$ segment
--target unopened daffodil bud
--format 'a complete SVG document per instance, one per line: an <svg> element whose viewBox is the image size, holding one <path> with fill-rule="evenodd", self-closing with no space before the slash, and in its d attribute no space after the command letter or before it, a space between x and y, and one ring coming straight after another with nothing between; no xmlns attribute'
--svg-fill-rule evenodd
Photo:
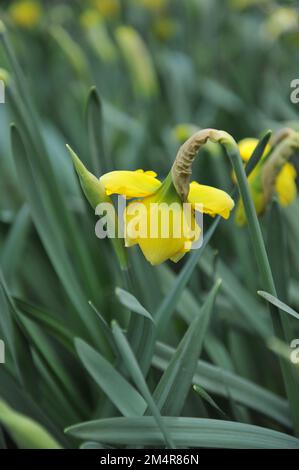
<svg viewBox="0 0 299 470"><path fill-rule="evenodd" d="M149 51L147 48L145 43L137 31L131 27L127 26L121 26L117 28L115 33L116 39L130 74L132 84L136 94L143 97L148 98L156 95L158 90L158 82L153 62Z"/></svg>
<svg viewBox="0 0 299 470"><path fill-rule="evenodd" d="M102 203L109 204L113 211L109 212L112 216L111 226L116 230L118 225L117 215L116 214L112 202L100 180L90 172L87 169L73 150L67 145L68 150L72 159L73 164L79 178L80 184L88 202L95 211L97 206ZM114 236L111 236L111 241L120 265L122 269L127 269L127 258L122 241Z"/></svg>

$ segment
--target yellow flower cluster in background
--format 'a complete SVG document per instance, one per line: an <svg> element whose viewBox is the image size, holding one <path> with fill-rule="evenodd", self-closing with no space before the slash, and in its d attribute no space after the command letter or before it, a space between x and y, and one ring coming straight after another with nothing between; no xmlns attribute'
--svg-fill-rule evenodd
<svg viewBox="0 0 299 470"><path fill-rule="evenodd" d="M14 24L22 28L30 29L36 27L39 23L41 19L42 13L41 5L38 1L34 0L22 0L16 1L9 7L9 15Z"/></svg>
<svg viewBox="0 0 299 470"><path fill-rule="evenodd" d="M92 0L92 6L95 7L100 14L103 18L111 18L115 17L119 14L120 10L120 4L119 0Z"/></svg>
<svg viewBox="0 0 299 470"><path fill-rule="evenodd" d="M297 175L295 167L287 161L282 167L275 180L275 191L277 195L279 203L283 206L287 206L293 202L297 195L296 178ZM260 161L250 175L248 181L251 193L255 206L256 211L258 215L262 214L266 208L262 178L262 172L264 163L268 156L271 150L271 146L268 143ZM247 138L242 140L238 143L240 154L244 162L247 162L251 156L258 142L258 140L254 138ZM246 221L245 213L242 201L239 201L236 210L236 221L238 225L243 225Z"/></svg>
<svg viewBox="0 0 299 470"><path fill-rule="evenodd" d="M156 13L162 11L166 6L168 2L168 0L134 0L135 5L141 7Z"/></svg>
<svg viewBox="0 0 299 470"><path fill-rule="evenodd" d="M283 34L293 32L299 30L299 16L297 8L287 7L280 7L275 9L268 17L265 23L264 28L267 35L275 39Z"/></svg>

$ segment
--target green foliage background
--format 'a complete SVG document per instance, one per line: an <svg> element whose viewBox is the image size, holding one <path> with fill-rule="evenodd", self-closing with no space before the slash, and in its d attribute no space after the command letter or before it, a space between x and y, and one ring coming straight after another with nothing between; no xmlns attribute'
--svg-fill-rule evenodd
<svg viewBox="0 0 299 470"><path fill-rule="evenodd" d="M86 12L96 5L87 1L41 2L42 12L37 25L28 29L14 23L10 11L11 2L3 2L1 17L8 29L0 49L0 66L8 72L5 104L0 104L0 336L6 343L6 364L0 364L0 448L62 448L147 447L299 447L298 366L290 364L290 341L299 337L298 318L292 309L299 311L299 207L298 198L290 207L281 209L275 200L260 221L279 299L283 301L273 315L280 315L285 328L283 338L274 335L268 306L276 300L256 293L267 290L258 272L247 228L236 227L233 216L226 222L205 218L205 245L178 263L151 267L135 246L127 251L130 269L122 270L108 240L99 240L94 236L95 215L84 198L65 146L68 142L95 175L114 169L153 169L162 179L168 173L180 143L174 127L181 124L224 129L238 140L244 137L258 137L286 126L298 129L298 106L290 102L290 83L298 72L299 12L293 2L170 0L159 10L152 7L161 2L122 0L114 14L94 13L96 26L86 28ZM193 179L230 191L233 185L229 160L220 148L206 147L194 165ZM144 41L142 54L128 49L120 26L133 27ZM286 8L295 20L287 22L275 19ZM281 363L290 371L283 380Z"/></svg>

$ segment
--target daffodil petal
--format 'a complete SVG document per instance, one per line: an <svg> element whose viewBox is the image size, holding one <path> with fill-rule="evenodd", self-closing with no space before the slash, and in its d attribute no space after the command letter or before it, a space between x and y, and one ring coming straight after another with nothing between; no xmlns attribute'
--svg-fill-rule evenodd
<svg viewBox="0 0 299 470"><path fill-rule="evenodd" d="M156 177L156 173L152 171L135 170L137 171L112 171L101 176L100 180L104 187L107 195L116 194L124 195L129 198L144 197L153 193L161 186L161 182Z"/></svg>
<svg viewBox="0 0 299 470"><path fill-rule="evenodd" d="M232 198L224 191L216 188L200 184L196 182L191 182L190 187L188 198L188 201L195 206L195 204L202 204L202 211L212 216L219 215L226 219L229 217L230 213L234 206L234 202Z"/></svg>
<svg viewBox="0 0 299 470"><path fill-rule="evenodd" d="M176 202L168 204L164 201L159 204L158 200L157 193L144 199L131 202L127 207L124 214L126 247L138 244L145 257L151 264L156 265L170 259L176 262L187 252L189 251L194 241L198 240L201 231L192 212L190 222L183 209L182 204ZM157 212L154 211L152 204L158 202Z"/></svg>
<svg viewBox="0 0 299 470"><path fill-rule="evenodd" d="M278 175L276 180L275 187L279 200L282 206L286 206L292 203L296 196L297 195L296 180L297 173L294 167L291 163L286 163Z"/></svg>

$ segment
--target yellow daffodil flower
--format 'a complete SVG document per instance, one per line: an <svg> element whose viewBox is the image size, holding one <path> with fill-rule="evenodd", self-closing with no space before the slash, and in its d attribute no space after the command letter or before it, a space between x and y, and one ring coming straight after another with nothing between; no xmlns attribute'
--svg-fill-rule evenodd
<svg viewBox="0 0 299 470"><path fill-rule="evenodd" d="M100 181L105 189L107 195L115 194L124 195L129 199L136 198L141 198L145 208L147 220L147 232L145 237L140 237L127 233L126 243L128 247L138 243L147 260L152 264L159 264L168 259L176 262L190 249L192 242L197 240L200 234L200 229L197 225L194 218L189 222L190 238L188 234L188 227L185 236L175 237L170 233L169 237L162 238L160 231L163 219L177 216L182 225L189 223L184 219L183 203L174 186L170 175L161 183L156 177L156 172L150 171L136 170L138 171L114 171L101 176ZM197 183L193 181L190 185L188 201L192 205L193 209L202 207L203 212L213 216L218 214L227 219L234 205L233 201L227 193L219 189ZM150 224L154 223L150 217L150 205L154 203L161 204L161 211L154 230ZM130 224L130 214L132 215L137 202L133 201L128 206L126 212L126 224ZM179 214L168 213L168 208L172 203L177 203L176 209ZM150 235L150 230L158 232L158 236L153 239ZM171 227L171 219L168 223ZM137 217L136 223L140 222Z"/></svg>
<svg viewBox="0 0 299 470"><path fill-rule="evenodd" d="M297 196L296 179L297 174L293 165L285 160L281 166L275 177L274 186L274 190L277 195L279 203L283 206L290 205ZM268 143L260 161L248 178L251 193L257 214L260 215L265 211L267 205L268 199L266 196L265 189L263 182L263 174L265 167L265 163L271 159L270 150L271 152L271 147ZM238 143L240 154L244 162L247 162L251 156L258 142L258 140L254 138L247 138L242 140ZM243 225L246 223L246 219L243 205L241 201L239 201L236 210L236 221L238 225Z"/></svg>
<svg viewBox="0 0 299 470"><path fill-rule="evenodd" d="M84 192L89 202L98 215L103 214L99 209L98 204L107 199L112 203L110 195L122 195L129 201L121 214L118 213L118 220L123 221L124 233L116 236L125 238L125 246L138 245L146 258L151 264L156 265L170 259L175 262L182 258L191 248L194 242L198 242L201 232L201 228L197 221L197 213L204 213L213 217L219 215L227 220L234 205L234 201L226 192L216 188L200 184L194 181L190 182L191 169L192 163L199 149L209 140L227 145L237 146L232 137L225 132L212 129L205 129L196 132L181 146L168 176L161 182L154 171L145 171L141 169L134 171L123 170L110 172L103 175L98 179L87 170L73 151L69 149ZM104 211L109 212L110 207L105 207Z"/></svg>
<svg viewBox="0 0 299 470"><path fill-rule="evenodd" d="M23 28L29 29L37 26L40 21L42 13L40 3L34 0L20 0L22 1L17 1L12 4L9 9L9 13L10 17L15 24Z"/></svg>

